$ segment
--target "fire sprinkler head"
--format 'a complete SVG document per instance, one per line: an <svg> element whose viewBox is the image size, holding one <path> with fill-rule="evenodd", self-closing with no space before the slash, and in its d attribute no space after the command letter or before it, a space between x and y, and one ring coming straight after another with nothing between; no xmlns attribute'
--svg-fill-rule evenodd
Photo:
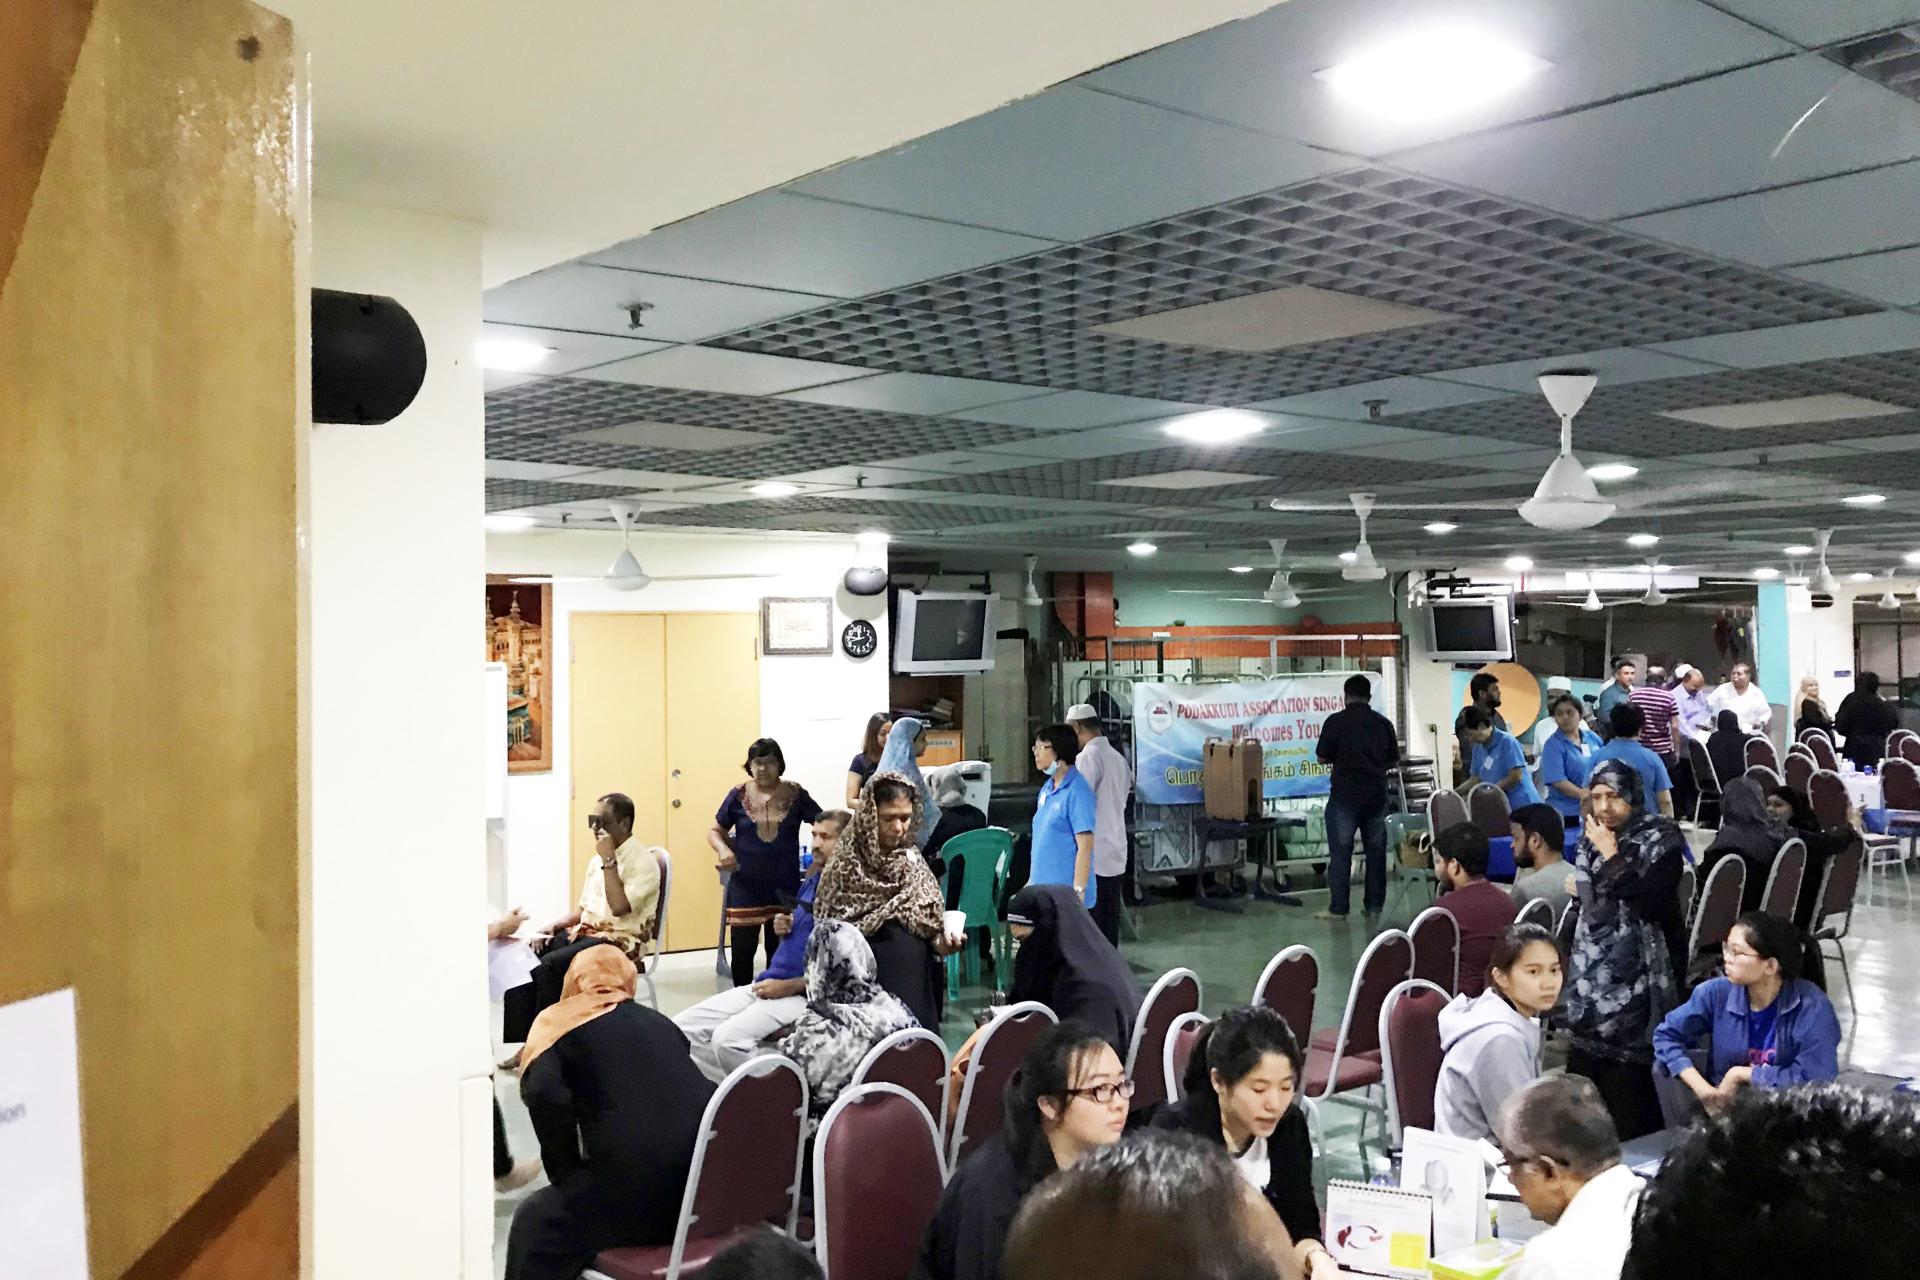
<svg viewBox="0 0 1920 1280"><path fill-rule="evenodd" d="M1556 370L1539 375L1537 381L1542 392L1557 415L1564 419L1570 418L1577 414L1584 405L1597 384L1597 376L1587 370Z"/></svg>

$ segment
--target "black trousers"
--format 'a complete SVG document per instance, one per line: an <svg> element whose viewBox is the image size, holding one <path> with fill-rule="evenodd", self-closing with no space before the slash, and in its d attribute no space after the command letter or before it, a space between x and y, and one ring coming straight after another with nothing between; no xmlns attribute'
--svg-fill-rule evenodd
<svg viewBox="0 0 1920 1280"><path fill-rule="evenodd" d="M1091 913L1100 932L1117 948L1120 944L1120 932L1123 899L1127 877L1123 874L1112 876L1096 876L1096 901Z"/></svg>
<svg viewBox="0 0 1920 1280"><path fill-rule="evenodd" d="M502 1110L496 1097L493 1102L493 1154L494 1174L496 1179L504 1177L512 1171L514 1163L508 1142Z"/></svg>
<svg viewBox="0 0 1920 1280"><path fill-rule="evenodd" d="M1613 1121L1621 1141L1625 1142L1661 1130L1665 1123L1659 1092L1650 1063L1619 1062L1574 1047L1569 1053L1566 1070L1568 1074L1585 1076L1594 1084Z"/></svg>
<svg viewBox="0 0 1920 1280"><path fill-rule="evenodd" d="M590 937L551 947L543 953L527 984L508 991L503 1000L503 1042L523 1044L537 1014L561 999L568 968L577 954L591 947L612 944L603 938Z"/></svg>
<svg viewBox="0 0 1920 1280"><path fill-rule="evenodd" d="M746 925L730 927L731 971L733 986L740 987L751 984L760 967L756 963L756 955L763 939L769 963L780 941L770 921L758 927Z"/></svg>

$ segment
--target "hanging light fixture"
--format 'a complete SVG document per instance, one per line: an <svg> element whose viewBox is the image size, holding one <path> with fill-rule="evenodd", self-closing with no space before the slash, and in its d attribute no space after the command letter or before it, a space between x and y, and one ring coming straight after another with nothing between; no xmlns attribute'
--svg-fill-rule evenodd
<svg viewBox="0 0 1920 1280"><path fill-rule="evenodd" d="M1533 496L1518 507L1518 513L1529 523L1545 529L1567 530L1591 527L1611 517L1617 506L1601 498L1593 479L1571 450L1573 420L1597 384L1596 375L1585 371L1556 371L1540 375L1537 381L1544 395L1560 419L1560 453L1542 477Z"/></svg>

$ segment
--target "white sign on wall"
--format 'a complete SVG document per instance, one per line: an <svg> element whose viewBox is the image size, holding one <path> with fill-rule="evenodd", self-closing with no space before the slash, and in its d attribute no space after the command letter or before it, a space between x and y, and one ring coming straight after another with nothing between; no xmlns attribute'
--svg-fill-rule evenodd
<svg viewBox="0 0 1920 1280"><path fill-rule="evenodd" d="M0 1007L0 1257L4 1274L45 1280L87 1280L88 1270L74 992L67 989Z"/></svg>

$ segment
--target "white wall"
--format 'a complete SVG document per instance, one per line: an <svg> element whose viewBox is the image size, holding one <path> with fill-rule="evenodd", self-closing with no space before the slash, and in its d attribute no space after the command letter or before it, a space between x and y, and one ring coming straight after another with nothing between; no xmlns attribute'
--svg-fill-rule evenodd
<svg viewBox="0 0 1920 1280"><path fill-rule="evenodd" d="M1854 615L1856 602L1864 595L1870 603L1883 589L1876 583L1866 592L1843 583L1831 608L1816 610L1795 607L1796 593L1789 592L1788 612L1791 680L1788 688L1780 691L1767 690L1774 701L1788 706L1802 678L1809 675L1819 679L1821 697L1831 714L1853 687L1853 678L1835 676L1840 670L1852 673L1855 662L1854 639Z"/></svg>
<svg viewBox="0 0 1920 1280"><path fill-rule="evenodd" d="M574 575L584 579L554 584L553 769L547 773L513 775L507 785L506 887L509 905L524 907L536 920L553 918L569 910L570 688L571 615L577 612L758 612L762 596L834 596L834 654L826 657L761 657L760 666L761 723L755 731L742 730L740 750L756 735L779 739L792 776L828 808L843 802L847 763L859 749L867 717L887 706L889 641L885 597L851 597L839 584L855 555L851 538L792 535L635 534L632 548L650 575L773 573L775 577L656 582L639 592L617 592L596 581L621 549L618 535L606 532L539 530L487 537L487 573ZM870 620L880 632L880 646L872 657L856 662L838 650L839 630L855 617Z"/></svg>
<svg viewBox="0 0 1920 1280"><path fill-rule="evenodd" d="M308 486L311 854L304 913L302 1108L303 1273L309 1276L489 1277L492 1227L487 1012L482 935L485 867L479 595L482 578L482 384L471 354L480 331L480 234L471 223L324 201L315 209L312 277L316 286L392 295L410 310L426 338L429 366L425 384L410 409L387 425L312 427Z"/></svg>

